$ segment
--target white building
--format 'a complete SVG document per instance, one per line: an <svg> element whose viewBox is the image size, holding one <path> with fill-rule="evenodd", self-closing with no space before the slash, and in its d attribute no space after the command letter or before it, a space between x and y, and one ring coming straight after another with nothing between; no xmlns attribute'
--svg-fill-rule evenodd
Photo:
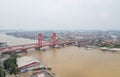
<svg viewBox="0 0 120 77"><path fill-rule="evenodd" d="M41 67L40 66L40 62L33 57L31 56L23 56L25 57L17 58L17 62L18 68L19 68L21 72L23 72L37 68Z"/></svg>

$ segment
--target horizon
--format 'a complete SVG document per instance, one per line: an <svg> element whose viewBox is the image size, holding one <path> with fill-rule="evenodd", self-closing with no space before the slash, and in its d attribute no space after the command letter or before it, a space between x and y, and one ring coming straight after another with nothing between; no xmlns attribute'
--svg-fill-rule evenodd
<svg viewBox="0 0 120 77"><path fill-rule="evenodd" d="M120 30L113 30L115 29L111 30L113 29L109 30L103 30L95 29L91 29L87 30L79 29L69 30L71 29L67 30L60 29L56 30L51 30L53 29L46 30L42 29L44 30L27 30L15 29L0 29L0 31L19 31L17 32L22 31L20 32L25 31L84 31L82 32L87 31L120 31Z"/></svg>

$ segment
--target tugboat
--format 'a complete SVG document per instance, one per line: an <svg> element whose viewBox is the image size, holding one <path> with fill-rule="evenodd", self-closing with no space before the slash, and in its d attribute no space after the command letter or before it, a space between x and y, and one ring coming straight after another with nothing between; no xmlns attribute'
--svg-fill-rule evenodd
<svg viewBox="0 0 120 77"><path fill-rule="evenodd" d="M39 71L34 73L30 76L28 77L57 77L54 75L56 74L51 72L51 68L49 67L48 67L41 65L40 68L36 69L33 70L39 70Z"/></svg>
<svg viewBox="0 0 120 77"><path fill-rule="evenodd" d="M44 70L42 70L42 71L34 73L30 76L28 77L56 77L56 76L48 71Z"/></svg>

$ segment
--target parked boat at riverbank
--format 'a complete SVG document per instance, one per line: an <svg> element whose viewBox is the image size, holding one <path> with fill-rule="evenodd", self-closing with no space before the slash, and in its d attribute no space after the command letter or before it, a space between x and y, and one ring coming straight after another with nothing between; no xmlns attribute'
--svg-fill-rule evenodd
<svg viewBox="0 0 120 77"><path fill-rule="evenodd" d="M113 48L101 47L101 50L104 51L109 51L116 52L120 52L120 48Z"/></svg>

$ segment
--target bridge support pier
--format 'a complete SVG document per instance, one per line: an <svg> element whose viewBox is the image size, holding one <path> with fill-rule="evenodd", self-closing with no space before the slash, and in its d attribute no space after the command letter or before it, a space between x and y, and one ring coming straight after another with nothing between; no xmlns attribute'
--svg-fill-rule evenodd
<svg viewBox="0 0 120 77"><path fill-rule="evenodd" d="M81 46L79 41L78 43L78 47L80 47Z"/></svg>
<svg viewBox="0 0 120 77"><path fill-rule="evenodd" d="M63 47L66 45L62 44L60 45Z"/></svg>
<svg viewBox="0 0 120 77"><path fill-rule="evenodd" d="M23 52L27 53L27 50L21 50L21 52Z"/></svg>
<svg viewBox="0 0 120 77"><path fill-rule="evenodd" d="M51 45L48 47L52 48L55 48L56 45Z"/></svg>
<svg viewBox="0 0 120 77"><path fill-rule="evenodd" d="M50 46L53 48L55 48L55 45L52 45L54 46Z"/></svg>
<svg viewBox="0 0 120 77"><path fill-rule="evenodd" d="M41 50L41 48L39 46L38 48L34 48L37 50Z"/></svg>

